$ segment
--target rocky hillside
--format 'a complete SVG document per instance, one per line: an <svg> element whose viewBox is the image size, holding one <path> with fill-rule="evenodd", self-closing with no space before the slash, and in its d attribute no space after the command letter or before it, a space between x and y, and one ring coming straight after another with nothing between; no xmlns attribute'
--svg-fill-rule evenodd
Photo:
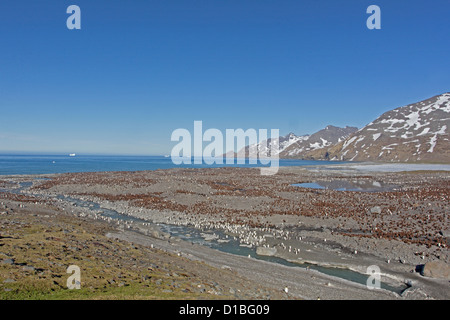
<svg viewBox="0 0 450 320"><path fill-rule="evenodd" d="M309 152L319 150L330 146L340 142L344 140L351 134L357 131L359 129L355 127L348 127L342 128L329 125L327 127L309 136L305 136L303 139L299 139L291 144L285 148L280 152L280 158L301 158Z"/></svg>
<svg viewBox="0 0 450 320"><path fill-rule="evenodd" d="M276 140L270 138L257 144L248 145L244 148L240 149L237 153L233 152L227 152L224 156L232 158L232 157L245 158L258 158L258 155L266 155L266 154L270 155L271 153L269 148L276 143ZM292 133L290 133L285 136L280 136L278 140L279 140L279 148L277 153L280 153L292 144L298 141L305 139L309 137L308 135L302 136L297 136Z"/></svg>
<svg viewBox="0 0 450 320"><path fill-rule="evenodd" d="M450 163L450 93L445 93L426 100L398 108L385 113L375 120L351 135L346 139L329 147L311 151L304 154L300 158L311 159L357 161L381 161L404 162L429 162Z"/></svg>
<svg viewBox="0 0 450 320"><path fill-rule="evenodd" d="M343 140L352 133L359 129L355 127L349 127L341 128L330 125L325 128L311 135L298 136L292 133L279 137L279 145L278 154L280 158L301 158L306 152L319 149L333 145ZM258 157L258 154L265 155L269 146L270 146L276 142L272 139L268 139L256 144L249 145L242 149L237 154L227 153L227 157L254 158ZM268 154L270 155L270 149Z"/></svg>

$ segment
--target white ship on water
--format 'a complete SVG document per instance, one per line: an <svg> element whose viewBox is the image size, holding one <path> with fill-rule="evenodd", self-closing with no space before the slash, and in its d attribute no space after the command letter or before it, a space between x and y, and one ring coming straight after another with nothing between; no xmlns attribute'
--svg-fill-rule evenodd
<svg viewBox="0 0 450 320"><path fill-rule="evenodd" d="M77 155L74 153L69 154L70 157L75 157Z"/></svg>

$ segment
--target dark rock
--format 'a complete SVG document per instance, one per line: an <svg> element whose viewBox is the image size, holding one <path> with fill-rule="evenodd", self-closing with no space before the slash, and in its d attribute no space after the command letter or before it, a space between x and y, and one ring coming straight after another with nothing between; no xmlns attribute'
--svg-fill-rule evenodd
<svg viewBox="0 0 450 320"><path fill-rule="evenodd" d="M420 264L415 267L415 272L417 272L423 274L424 264Z"/></svg>

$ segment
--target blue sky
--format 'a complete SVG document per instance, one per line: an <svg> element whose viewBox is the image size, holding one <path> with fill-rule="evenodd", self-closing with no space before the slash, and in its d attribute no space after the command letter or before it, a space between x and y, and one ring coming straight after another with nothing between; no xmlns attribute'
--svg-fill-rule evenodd
<svg viewBox="0 0 450 320"><path fill-rule="evenodd" d="M115 154L168 154L174 144L170 142L171 132L179 127L192 130L194 120L202 120L204 128L280 129L281 134L292 132L299 134L313 133L329 124L361 127L388 110L450 91L450 2L446 0L421 1L337 0L161 0L107 1L99 0L43 1L2 0L0 7L0 152L31 152ZM81 30L68 30L66 26L66 7L76 3L81 9ZM375 4L381 8L382 30L370 30L366 28L367 6Z"/></svg>

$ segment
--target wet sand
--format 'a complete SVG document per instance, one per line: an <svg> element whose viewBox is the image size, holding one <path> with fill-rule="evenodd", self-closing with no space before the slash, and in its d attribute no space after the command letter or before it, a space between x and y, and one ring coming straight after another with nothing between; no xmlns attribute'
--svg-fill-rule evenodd
<svg viewBox="0 0 450 320"><path fill-rule="evenodd" d="M450 186L449 171L434 171L386 172L353 169L345 166L324 167L283 167L276 176L260 176L258 169L236 168L192 169L176 169L138 172L78 173L55 175L29 176L1 177L0 188L14 190L20 182L32 182L34 186L26 188L18 195L13 193L3 194L5 201L36 202L50 202L59 209L79 217L86 217L106 221L117 229L108 236L147 245L154 244L165 250L205 262L217 268L230 268L245 278L281 291L288 287L290 297L312 299L423 299L428 298L449 299L449 279L431 279L416 272L418 266L437 260L449 264L448 245L448 221ZM221 232L240 240L241 244L251 248L262 254L272 255L297 263L350 269L365 274L368 266L376 265L380 268L383 282L396 287L409 285L402 295L385 290L369 290L366 286L324 275L313 270L289 267L245 257L239 257L177 239L161 231L157 223L194 227L203 230L214 239L216 233ZM350 184L390 187L364 192L305 188L292 186L299 183L319 182L331 184ZM75 202L61 197L61 195L99 204L101 208L110 208L124 215L141 219L146 222L124 221L102 215L101 211L78 206Z"/></svg>

